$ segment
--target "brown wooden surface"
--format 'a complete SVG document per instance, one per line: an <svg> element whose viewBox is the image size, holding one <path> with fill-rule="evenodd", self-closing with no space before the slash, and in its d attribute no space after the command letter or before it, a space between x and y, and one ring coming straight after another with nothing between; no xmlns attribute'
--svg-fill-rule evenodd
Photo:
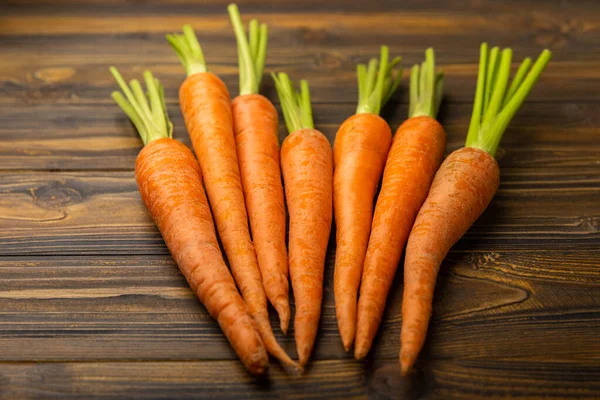
<svg viewBox="0 0 600 400"><path fill-rule="evenodd" d="M248 377L216 325L188 289L142 205L133 177L134 160L141 144L131 125L109 98L115 86L107 67L115 64L129 78L150 67L164 83L176 138L190 145L176 101L184 71L162 36L188 22L197 29L211 70L222 76L235 96L238 87L235 42L223 2L216 0L81 1L5 0L0 4L0 398L428 398L597 398L600 394L600 80L600 3L596 1L523 0L405 1L240 0L243 17L258 16L271 27L267 72L285 70L294 78L306 77L311 85L316 125L333 140L337 126L354 111L356 98L355 64L377 54L379 44L389 44L393 54L403 54L405 67L421 60L426 46L435 46L438 64L446 72L446 96L439 118L448 131L448 152L462 145L470 117L480 41L514 48L515 59L536 55L546 46L554 51L553 60L507 132L498 155L502 173L501 188L487 211L450 253L440 274L428 340L411 380L400 380L397 362L403 275L396 277L380 333L368 359L359 363L343 351L336 328L332 289L334 245L328 253L322 322L312 362L303 378L289 377L274 363L269 381L259 382ZM407 113L407 79L382 113L394 130ZM285 348L295 355L293 338L277 334ZM276 102L272 82L266 77L262 91Z"/></svg>

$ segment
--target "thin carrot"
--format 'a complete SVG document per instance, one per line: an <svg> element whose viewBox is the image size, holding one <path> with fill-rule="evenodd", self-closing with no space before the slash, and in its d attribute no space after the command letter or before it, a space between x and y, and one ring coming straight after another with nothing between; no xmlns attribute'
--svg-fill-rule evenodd
<svg viewBox="0 0 600 400"><path fill-rule="evenodd" d="M136 179L141 196L160 231L174 259L191 287L212 317L216 319L236 352L248 370L257 375L265 373L268 367L268 357L256 323L250 315L223 260L216 237L212 218L204 191L200 169L191 151L184 145L172 138L172 125L168 118L164 102L164 92L159 82L148 72L144 73L150 105L138 80L132 80L129 87L113 66L111 71L127 99L119 92L113 92L112 97L134 123L145 145L136 160Z"/></svg>
<svg viewBox="0 0 600 400"><path fill-rule="evenodd" d="M289 268L296 308L294 324L295 336L300 365L306 365L313 349L320 317L323 289L324 265L332 219L332 197L333 157L330 143L322 133L314 129L308 84L304 79L300 83L300 93L296 92L286 73L281 73L273 76L282 106L285 122L290 134L283 142L281 150L281 161L290 220L289 239Z"/></svg>
<svg viewBox="0 0 600 400"><path fill-rule="evenodd" d="M517 110L521 106L550 59L551 53L545 49L527 74L532 60L526 59L518 71L510 87L508 87L512 53L511 49L504 49L501 53L497 47L489 51L486 43L482 44L477 87L472 117L465 147L455 151L445 160L436 175L427 198L419 212L409 238L406 250L400 358L401 371L405 375L413 365L424 343L431 312L435 283L441 263L450 249L486 209L496 192L499 184L499 168L494 156L503 134Z"/></svg>
<svg viewBox="0 0 600 400"><path fill-rule="evenodd" d="M409 118L397 129L385 166L381 190L376 204L364 267L358 303L355 357L359 359L365 356L369 350L382 318L387 296L394 278L404 245L418 211L426 197L435 173L443 158L446 136L443 128L435 119L442 95L443 74L435 72L434 50L429 48L426 52L426 60L421 66L415 65L411 72L411 93Z"/></svg>
<svg viewBox="0 0 600 400"><path fill-rule="evenodd" d="M371 59L367 66L361 64L357 66L359 100L356 114L344 121L337 132L334 144L334 206L336 226L336 255L334 277L334 292L338 327L344 347L348 351L354 339L356 328L356 313L358 292L371 226L375 192L379 183L392 140L392 133L387 123L379 115L380 110L396 89L402 77L402 70L397 71L395 79L392 74L394 66L402 60L399 56L388 63L388 47L382 46L378 72L378 59Z"/></svg>
<svg viewBox="0 0 600 400"><path fill-rule="evenodd" d="M258 92L262 77L267 45L267 26L252 19L249 24L249 40L245 34L238 8L235 4L231 4L228 9L238 44L240 84L240 95L233 100L232 104L234 131L242 182L251 229L262 280L268 299L278 312L282 332L287 332L290 317L287 254L285 242L286 226L286 216L280 168L277 112L272 103Z"/></svg>
<svg viewBox="0 0 600 400"><path fill-rule="evenodd" d="M262 280L248 226L248 221L237 158L230 98L225 84L215 75L207 71L202 51L192 27L185 25L183 29L183 35L167 35L167 39L176 51L188 74L180 89L180 105L205 182L208 197L221 241L230 264L232 273L251 314L257 322L263 339L269 352L287 365L295 367L296 365L278 344L272 331L268 317L266 294L262 284Z"/></svg>

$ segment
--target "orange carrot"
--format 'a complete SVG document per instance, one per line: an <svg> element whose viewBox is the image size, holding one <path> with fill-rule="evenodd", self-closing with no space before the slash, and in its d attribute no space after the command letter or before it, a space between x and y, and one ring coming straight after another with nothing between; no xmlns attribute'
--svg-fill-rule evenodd
<svg viewBox="0 0 600 400"><path fill-rule="evenodd" d="M225 84L215 75L206 71L206 67L200 46L191 27L183 26L184 35L167 35L167 38L176 51L186 69L188 76L181 86L179 95L182 113L205 181L206 190L221 241L230 264L232 273L251 314L257 322L263 339L269 352L287 365L295 367L294 363L276 341L268 317L266 294L262 284L262 280L248 226L248 221L237 158L230 98Z"/></svg>
<svg viewBox="0 0 600 400"><path fill-rule="evenodd" d="M282 332L287 332L290 317L287 250L285 245L286 217L283 190L280 171L277 110L268 99L258 94L266 54L267 36L267 26L254 20L249 23L249 41L245 33L237 5L231 4L228 9L237 39L240 64L240 94L232 103L234 131L243 189L256 253L264 287L268 298L278 312Z"/></svg>
<svg viewBox="0 0 600 400"><path fill-rule="evenodd" d="M334 145L334 206L336 226L336 240L337 244L334 277L334 292L338 325L344 348L348 351L354 339L356 327L356 312L358 291L371 227L374 195L381 177L392 139L391 131L387 123L379 115L380 110L396 89L402 76L402 70L397 73L396 78L392 80L392 69L402 59L398 57L388 64L388 48L384 45L381 49L381 58L377 75L377 59L372 59L367 66L358 64L357 70L359 91L359 100L356 114L344 121L337 132Z"/></svg>
<svg viewBox="0 0 600 400"><path fill-rule="evenodd" d="M212 218L204 190L199 166L190 150L184 145L172 138L172 126L166 113L162 86L148 71L144 75L150 99L150 105L138 81L131 80L131 90L114 67L110 69L126 96L127 100L118 92L113 92L113 98L127 114L135 125L145 145L136 160L136 179L142 199L159 229L174 259L191 287L212 317L216 319L236 352L248 370L254 374L264 374L268 367L268 357L256 323L250 315L223 260L216 237Z"/></svg>
<svg viewBox="0 0 600 400"><path fill-rule="evenodd" d="M300 93L296 93L287 75L282 73L273 76L281 103L287 128L290 134L283 142L281 150L281 161L290 220L289 239L289 268L296 308L294 326L296 343L300 365L304 366L308 361L314 345L320 317L323 289L324 265L332 219L332 194L333 160L331 145L322 133L314 129L308 85L303 79L300 83Z"/></svg>
<svg viewBox="0 0 600 400"><path fill-rule="evenodd" d="M481 46L481 53L478 82L473 113L465 147L455 151L445 160L436 175L427 198L419 212L409 237L406 251L402 319L400 362L402 374L406 374L413 365L424 343L431 312L435 283L441 263L450 249L485 210L495 194L499 183L499 168L494 156L502 136L512 118L525 99L550 59L550 52L545 50L527 74L532 60L526 59L517 72L510 87L508 85L512 53L510 49L504 49L499 57L499 49L495 48L488 52L487 43Z"/></svg>
<svg viewBox="0 0 600 400"><path fill-rule="evenodd" d="M358 303L355 357L359 359L365 356L369 350L382 318L387 296L396 272L403 248L417 213L427 195L433 177L442 160L445 147L445 131L435 118L441 97L442 76L440 72L436 75L433 49L427 49L426 60L421 67L415 65L411 74L411 105L408 119L397 129L385 166L381 190L376 204L363 272Z"/></svg>

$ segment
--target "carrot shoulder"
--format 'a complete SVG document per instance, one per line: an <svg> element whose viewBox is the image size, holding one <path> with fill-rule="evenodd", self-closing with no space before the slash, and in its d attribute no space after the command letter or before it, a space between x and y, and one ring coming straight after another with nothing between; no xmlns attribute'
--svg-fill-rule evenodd
<svg viewBox="0 0 600 400"><path fill-rule="evenodd" d="M357 66L359 93L359 100L356 114L345 120L337 132L334 144L334 207L336 227L336 254L334 276L334 292L338 327L344 347L348 351L354 339L356 327L356 311L358 292L371 226L375 192L379 183L385 162L392 140L391 130L386 122L378 115L382 107L397 87L402 76L402 71L398 71L394 80L392 75L393 67L401 60L399 56L388 64L388 48L384 45L381 50L381 57L377 74L378 59L372 59L367 66L361 64Z"/></svg>
<svg viewBox="0 0 600 400"><path fill-rule="evenodd" d="M191 287L210 314L218 323L247 369L254 374L263 374L268 367L268 357L256 323L249 314L222 257L217 241L212 218L204 190L199 166L190 150L186 146L171 138L172 128L165 111L162 89L149 72L145 76L152 108L148 103L139 83L133 79L130 90L115 69L110 69L127 96L127 100L118 92L113 93L113 97L135 124L145 145L136 160L136 179L142 199L160 231L175 261Z"/></svg>
<svg viewBox="0 0 600 400"><path fill-rule="evenodd" d="M296 308L294 324L295 336L300 365L307 363L313 348L320 318L323 289L324 266L332 220L332 194L333 158L331 146L323 134L313 128L307 81L301 81L301 93L297 95L286 74L281 73L274 77L290 135L283 142L281 152L282 169L290 221L289 238L289 267Z"/></svg>
<svg viewBox="0 0 600 400"><path fill-rule="evenodd" d="M233 100L232 107L235 139L244 194L256 253L266 295L278 313L282 332L287 332L290 316L287 253L285 244L286 224L286 217L280 165L277 111L271 102L265 97L258 94L265 60L267 41L267 26L254 20L249 21L249 33L247 38L237 6L232 4L228 8L238 44L240 84L240 95Z"/></svg>
<svg viewBox="0 0 600 400"><path fill-rule="evenodd" d="M412 79L419 82L420 90L412 95L410 118L399 127L396 133L386 162L381 189L375 209L365 261L358 303L355 357L359 359L367 354L381 322L388 294L405 244L417 213L426 197L433 178L442 160L445 148L445 131L435 119L439 103L436 99L441 95L441 74L436 75L433 50L429 48L426 53L427 62L421 67L413 68Z"/></svg>
<svg viewBox="0 0 600 400"><path fill-rule="evenodd" d="M486 43L481 46L481 54L477 88L472 117L465 147L455 151L445 160L436 175L427 198L419 212L408 240L404 270L404 288L402 316L400 363L402 373L406 374L413 365L424 343L431 312L435 284L441 263L450 249L486 209L496 192L499 184L499 168L494 156L502 136L512 118L525 99L550 59L550 51L544 50L530 71L531 59L526 59L517 72L509 88L508 85L512 53L509 48L500 52L497 47L489 51Z"/></svg>
<svg viewBox="0 0 600 400"><path fill-rule="evenodd" d="M214 74L207 72L200 46L191 27L185 26L183 35L171 35L167 36L186 68L188 76L180 88L180 103L182 112L205 182L206 190L219 235L229 262L234 279L251 314L257 321L261 334L269 352L288 365L294 366L293 362L281 348L274 337L268 317L266 296L248 226L248 221L237 158L230 98L225 84Z"/></svg>

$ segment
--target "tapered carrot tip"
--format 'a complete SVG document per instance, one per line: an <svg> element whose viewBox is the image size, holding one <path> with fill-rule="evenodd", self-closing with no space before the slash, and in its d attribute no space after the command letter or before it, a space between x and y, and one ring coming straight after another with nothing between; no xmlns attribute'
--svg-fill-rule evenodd
<svg viewBox="0 0 600 400"><path fill-rule="evenodd" d="M414 364L416 360L416 354L412 352L406 352L401 350L400 355L400 360L401 374L402 376L406 376Z"/></svg>
<svg viewBox="0 0 600 400"><path fill-rule="evenodd" d="M294 364L280 364L288 376L299 377L304 374L304 368L295 362Z"/></svg>
<svg viewBox="0 0 600 400"><path fill-rule="evenodd" d="M348 352L350 349L354 341L354 337L355 333L354 330L350 329L344 329L340 328L340 334L343 345L346 352Z"/></svg>
<svg viewBox="0 0 600 400"><path fill-rule="evenodd" d="M363 358L368 354L369 348L366 347L357 343L356 342L355 349L355 359L359 360Z"/></svg>
<svg viewBox="0 0 600 400"><path fill-rule="evenodd" d="M305 345L303 346L298 346L297 349L299 357L299 365L303 367L308 363L311 353L311 346Z"/></svg>
<svg viewBox="0 0 600 400"><path fill-rule="evenodd" d="M280 322L280 328L283 333L286 334L289 326L290 316L290 312L289 303L284 299L282 299L277 301L274 307L277 311Z"/></svg>
<svg viewBox="0 0 600 400"><path fill-rule="evenodd" d="M353 339L350 337L342 337L342 340L345 351L347 352L349 351L351 346L353 342Z"/></svg>

